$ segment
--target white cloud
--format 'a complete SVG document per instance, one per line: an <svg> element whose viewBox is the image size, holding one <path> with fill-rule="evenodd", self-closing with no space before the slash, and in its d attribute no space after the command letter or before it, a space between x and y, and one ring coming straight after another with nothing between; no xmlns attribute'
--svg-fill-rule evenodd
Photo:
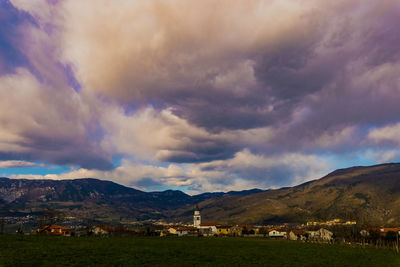
<svg viewBox="0 0 400 267"><path fill-rule="evenodd" d="M329 168L327 162L314 156L297 154L289 154L272 157L265 157L261 155L256 155L247 150L236 153L233 159L214 161L209 163L195 164L186 164L182 165L170 164L166 167L154 166L150 164L146 164L123 160L120 166L111 171L89 170L82 168L58 175L13 175L12 178L57 179L95 178L114 181L127 186L130 186L144 190L152 190L160 188L177 187L181 187L192 193L238 190L254 188L267 188L294 185L313 179L321 177Z"/></svg>
<svg viewBox="0 0 400 267"><path fill-rule="evenodd" d="M373 162L382 163L388 163L400 160L400 152L399 150L391 149L379 149L377 150L368 150L365 154L365 155L367 158L371 158Z"/></svg>
<svg viewBox="0 0 400 267"><path fill-rule="evenodd" d="M379 128L374 129L369 132L368 134L368 138L375 142L391 142L395 144L400 145L400 123L390 125Z"/></svg>
<svg viewBox="0 0 400 267"><path fill-rule="evenodd" d="M329 130L323 133L315 140L315 143L318 147L323 148L332 148L345 145L346 144L356 144L360 135L357 131L357 127L355 126L348 126L342 128L338 130L333 130L329 131Z"/></svg>
<svg viewBox="0 0 400 267"><path fill-rule="evenodd" d="M213 162L200 164L200 168L204 171L216 171L229 173L244 180L255 181L259 184L263 184L264 188L272 186L285 186L294 185L313 179L320 178L330 167L327 161L316 156L298 153L289 153L267 156L254 154L246 149L236 153L234 158L223 161L215 161Z"/></svg>
<svg viewBox="0 0 400 267"><path fill-rule="evenodd" d="M0 161L0 168L17 168L32 167L37 166L37 164L33 162L24 161L18 160L10 160L6 161Z"/></svg>

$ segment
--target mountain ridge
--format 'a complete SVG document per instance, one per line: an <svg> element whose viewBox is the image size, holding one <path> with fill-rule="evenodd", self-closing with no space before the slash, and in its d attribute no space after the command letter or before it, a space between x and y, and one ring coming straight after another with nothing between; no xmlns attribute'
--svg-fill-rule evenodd
<svg viewBox="0 0 400 267"><path fill-rule="evenodd" d="M119 184L111 181L92 178L86 178L55 180L47 179L13 179L5 177L0 177L0 213L5 214L11 214L15 211L28 213L37 212L46 208L56 209L77 216L83 216L79 209L71 209L71 207L78 206L84 209L94 210L94 216L105 217L107 212L113 216L118 215L132 219L146 220L147 219L158 219L167 218L163 214L163 212L183 207L192 207L195 203L200 202L212 197L218 197L231 194L240 195L244 195L262 191L258 189L239 191L208 193L204 193L191 196L179 190L171 190L146 192ZM90 214L84 214L85 217Z"/></svg>
<svg viewBox="0 0 400 267"><path fill-rule="evenodd" d="M318 179L288 188L272 189L259 193L237 198L228 197L217 199L210 199L198 204L205 214L205 219L211 219L226 222L271 224L289 222L304 223L309 220L324 220L338 218L356 220L360 223L377 224L400 224L400 163L390 163L370 166L359 166L336 170ZM181 210L175 216L179 217L184 215L187 211Z"/></svg>
<svg viewBox="0 0 400 267"><path fill-rule="evenodd" d="M361 223L376 224L400 224L400 163L388 163L370 166L357 166L335 170L320 178L294 186L268 190L254 189L240 191L218 192L209 192L191 196L179 190L173 190L145 192L109 181L92 178L86 178L70 180L40 180L0 178L0 213L9 214L15 212L23 213L36 212L45 208L59 209L63 212L77 216L92 216L99 218L123 217L129 220L146 220L150 219L159 220L188 222L192 220L193 205L199 204L203 218L209 221L219 221L225 223L256 223L260 224L289 223L303 223L309 220L323 220L337 218L356 220Z"/></svg>

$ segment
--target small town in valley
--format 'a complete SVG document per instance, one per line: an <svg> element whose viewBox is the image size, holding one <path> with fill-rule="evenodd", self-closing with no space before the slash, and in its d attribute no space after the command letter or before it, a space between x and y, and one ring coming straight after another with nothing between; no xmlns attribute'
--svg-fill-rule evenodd
<svg viewBox="0 0 400 267"><path fill-rule="evenodd" d="M380 266L400 266L400 0L125 0L0 0L0 266L230 266Z"/></svg>
<svg viewBox="0 0 400 267"><path fill-rule="evenodd" d="M358 225L356 221L343 220L338 218L325 221L309 221L303 224L292 224L286 223L278 225L242 225L244 224L231 225L215 222L203 222L199 208L196 204L193 215L193 223L168 223L157 221L140 223L136 223L132 225L112 225L89 223L72 223L75 217L64 217L64 221L45 224L31 230L31 232L24 231L23 223L34 220L32 216L20 220L20 225L15 232L20 234L58 236L63 236L67 237L74 236L100 236L104 237L121 236L158 236L162 237L173 236L181 237L185 236L200 237L256 237L280 240L286 240L307 242L330 243L340 243L371 244L383 246L391 244L398 244L398 238L400 234L400 227L367 227ZM4 229L4 218L2 221L2 229Z"/></svg>

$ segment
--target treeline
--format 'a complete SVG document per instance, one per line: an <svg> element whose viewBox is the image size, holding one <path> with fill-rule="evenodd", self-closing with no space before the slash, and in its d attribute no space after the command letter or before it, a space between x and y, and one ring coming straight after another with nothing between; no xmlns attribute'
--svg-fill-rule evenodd
<svg viewBox="0 0 400 267"><path fill-rule="evenodd" d="M361 225L347 226L334 226L324 227L333 233L333 239L335 243L355 243L363 245L372 245L378 247L389 247L399 251L399 241L400 237L398 231L384 231L380 230L386 228L359 226Z"/></svg>

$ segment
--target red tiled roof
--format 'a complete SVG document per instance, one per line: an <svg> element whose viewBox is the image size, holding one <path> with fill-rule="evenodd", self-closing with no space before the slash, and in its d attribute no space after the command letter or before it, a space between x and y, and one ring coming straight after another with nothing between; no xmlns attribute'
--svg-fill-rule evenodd
<svg viewBox="0 0 400 267"><path fill-rule="evenodd" d="M298 230L297 229L289 231L292 232L296 235L302 235L306 234L306 232L302 230Z"/></svg>
<svg viewBox="0 0 400 267"><path fill-rule="evenodd" d="M51 224L50 229L55 229L66 230L70 230L73 228L65 227L56 225L52 225Z"/></svg>
<svg viewBox="0 0 400 267"><path fill-rule="evenodd" d="M386 233L390 231L396 232L400 231L400 228L381 228L380 230L381 232Z"/></svg>
<svg viewBox="0 0 400 267"><path fill-rule="evenodd" d="M201 223L200 226L218 226L222 224L220 223L215 223L209 222L211 223Z"/></svg>

